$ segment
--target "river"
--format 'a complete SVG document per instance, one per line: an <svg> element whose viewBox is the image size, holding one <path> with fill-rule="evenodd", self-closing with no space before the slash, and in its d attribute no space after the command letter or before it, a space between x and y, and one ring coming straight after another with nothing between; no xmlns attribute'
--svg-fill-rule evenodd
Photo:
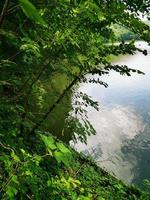
<svg viewBox="0 0 150 200"><path fill-rule="evenodd" d="M87 145L79 142L75 145L76 150L86 153L90 153L95 159L96 163L126 183L140 184L145 179L150 179L150 46L148 46L143 42L137 42L136 45L141 48L147 49L149 54L146 56L139 52L134 55L127 55L119 58L114 64L124 64L132 68L138 69L144 72L146 75L137 74L133 73L131 77L126 76L122 76L117 73L112 71L109 75L105 75L99 78L108 83L109 87L105 88L98 84L82 83L80 86L79 91L85 92L95 100L99 102L100 110L98 111L88 107L88 114L89 120L95 128L97 133L96 135L88 136L88 140ZM98 74L93 76L97 78ZM91 77L93 75L87 75Z"/></svg>

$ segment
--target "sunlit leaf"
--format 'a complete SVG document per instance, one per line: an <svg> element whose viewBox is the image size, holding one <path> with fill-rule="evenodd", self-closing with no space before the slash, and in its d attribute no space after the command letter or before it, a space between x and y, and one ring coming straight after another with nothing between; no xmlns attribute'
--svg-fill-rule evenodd
<svg viewBox="0 0 150 200"><path fill-rule="evenodd" d="M9 199L14 199L16 194L17 194L17 189L16 188L11 186L7 186L7 188L6 193Z"/></svg>
<svg viewBox="0 0 150 200"><path fill-rule="evenodd" d="M70 164L70 162L69 157L68 157L63 153L59 151L55 151L54 153L54 157L55 157L58 163L62 163L61 162L68 167Z"/></svg>
<svg viewBox="0 0 150 200"><path fill-rule="evenodd" d="M26 16L37 23L41 24L42 25L46 25L45 21L43 19L36 8L35 7L30 1L26 0L19 0L20 5L22 9Z"/></svg>
<svg viewBox="0 0 150 200"><path fill-rule="evenodd" d="M65 146L63 143L57 143L57 146L59 150L63 153L71 153L69 149L66 147Z"/></svg>
<svg viewBox="0 0 150 200"><path fill-rule="evenodd" d="M40 135L42 140L47 148L52 150L56 149L56 145L54 143L54 139L50 136Z"/></svg>

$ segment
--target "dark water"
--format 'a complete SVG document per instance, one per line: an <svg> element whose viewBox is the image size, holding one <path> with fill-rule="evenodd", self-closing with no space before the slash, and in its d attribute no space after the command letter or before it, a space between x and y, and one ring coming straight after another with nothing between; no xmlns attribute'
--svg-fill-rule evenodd
<svg viewBox="0 0 150 200"><path fill-rule="evenodd" d="M150 46L148 46L143 42L137 42L137 46L144 49L147 49L149 53L148 56L144 56L142 53L138 53L132 56L125 56L118 59L117 64L125 64L129 67L139 69L146 73L146 75L133 74L131 77L121 76L115 72L111 72L110 75L100 77L101 79L110 85L107 89L97 84L81 84L79 91L85 92L99 102L100 106L100 112L89 108L89 119L98 133L94 136L88 137L88 144L86 145L79 142L75 147L80 151L89 152L93 155L99 165L107 169L107 171L112 172L117 177L127 183L132 183L139 184L145 179L150 179ZM95 77L98 77L96 74Z"/></svg>

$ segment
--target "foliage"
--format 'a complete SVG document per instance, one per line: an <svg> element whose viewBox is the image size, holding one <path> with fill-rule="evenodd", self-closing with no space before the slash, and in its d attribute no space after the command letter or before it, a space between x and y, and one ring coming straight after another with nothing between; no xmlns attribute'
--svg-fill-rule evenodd
<svg viewBox="0 0 150 200"><path fill-rule="evenodd" d="M117 45L113 45L115 37L114 27L121 24L137 34L139 39L143 39L148 42L150 41L149 30L149 26L138 19L138 8L141 12L141 6L145 7L144 14L149 12L145 2L138 3L138 5L129 3L125 1L84 1L39 1L19 0L18 2L13 1L1 3L2 10L1 15L3 20L2 21L0 33L1 38L0 49L0 66L1 64L0 84L2 97L1 102L3 113L8 113L12 110L9 116L2 114L4 122L2 118L2 131L6 129L8 134L15 129L17 134L26 135L30 135L34 134L35 130L48 130L51 132L58 128L56 124L50 127L49 122L56 111L59 106L67 96L71 95L71 91L82 99L83 104L87 106L89 105L97 109L97 104L86 95L80 94L78 95L74 86L83 81L87 81L91 83L101 84L107 87L107 83L103 82L99 79L86 80L85 75L89 73L102 75L112 70L118 71L121 74L129 75L136 70L132 70L125 66L112 66L108 58L110 55L133 54L136 50L140 50L136 48L133 41L126 43L123 41L125 36L122 36L121 43ZM71 107L71 99L68 98L66 104L70 104L63 121L60 132L63 132L64 127L68 127L68 121L72 122L72 129L69 138L75 139L79 134L81 140L86 142L86 134L94 133L93 129L86 116L78 117L78 113L85 113L83 106ZM7 3L7 10L3 9ZM6 120L10 124L5 126ZM57 118L61 117L58 114ZM144 50L142 52L146 54Z"/></svg>
<svg viewBox="0 0 150 200"><path fill-rule="evenodd" d="M117 41L127 41L134 40L138 39L138 35L137 35L124 27L121 26L117 24L114 24L112 27L112 28L115 34L116 40Z"/></svg>
<svg viewBox="0 0 150 200"><path fill-rule="evenodd" d="M19 2L22 9L26 16L30 18L30 19L35 21L36 22L41 24L44 25L46 24L43 19L38 12L34 6L30 1L26 0L20 0Z"/></svg>
<svg viewBox="0 0 150 200"><path fill-rule="evenodd" d="M0 2L0 96L0 188L0 199L7 199L56 199L107 199L110 197L115 198L129 199L142 198L142 194L139 190L127 187L103 172L96 169L86 162L83 164L82 158L76 158L75 153L59 141L55 140L50 134L51 132L63 139L69 134L68 142L72 139L79 139L83 142L86 142L87 135L95 134L95 131L87 118L86 112L86 107L90 106L98 110L98 104L94 101L86 94L77 92L77 85L82 82L89 82L103 85L107 88L107 84L98 79L88 79L84 76L89 73L102 75L107 74L113 69L122 75L131 75L132 72L143 73L134 69L130 69L126 66L112 65L109 60L109 55L133 54L137 51L147 54L146 50L141 50L135 47L133 40L128 43L122 41L118 44L114 46L114 41L116 40L112 25L117 24L127 27L131 31L137 34L138 38L150 43L149 25L145 24L138 17L140 11L145 15L149 15L149 7L146 1L130 1L79 0L75 1L69 0L63 0L31 1L27 0L11 1L6 0ZM73 101L75 106L71 105L71 92L76 97ZM144 193L145 199L149 199L148 193ZM60 117L63 112L63 119ZM56 113L58 115L53 118Z"/></svg>
<svg viewBox="0 0 150 200"><path fill-rule="evenodd" d="M37 138L33 138L35 143L32 148L32 150L27 150L27 148L16 148L0 143L1 154L0 155L1 168L0 173L0 183L1 199L45 199L62 200L66 199L75 200L92 200L93 198L98 200L107 199L113 199L117 200L124 199L143 199L148 200L150 196L149 191L143 192L134 187L124 185L122 182L116 179L101 169L89 158L89 159L77 153L49 134L45 133L43 134L39 132Z"/></svg>

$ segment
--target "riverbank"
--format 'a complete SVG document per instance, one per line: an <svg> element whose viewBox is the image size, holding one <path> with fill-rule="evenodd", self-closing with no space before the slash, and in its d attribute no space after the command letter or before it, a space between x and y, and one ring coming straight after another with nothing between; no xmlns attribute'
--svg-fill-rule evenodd
<svg viewBox="0 0 150 200"><path fill-rule="evenodd" d="M75 175L76 179L80 182L79 186L84 189L87 193L89 193L87 197L78 198L76 199L95 200L93 199L102 200L110 199L114 200L131 199L137 199L146 200L150 199L150 193L145 191L143 191L132 185L125 185L122 181L117 179L101 168L93 161L91 157L87 157L74 151L75 157L75 163L78 163L79 167L80 168L73 167L73 172L74 170L76 171Z"/></svg>
<svg viewBox="0 0 150 200"><path fill-rule="evenodd" d="M121 181L112 176L94 163L92 159L83 155L78 153L74 150L49 134L42 134L37 133L37 137L35 140L35 145L32 145L32 151L29 152L27 149L20 149L13 151L13 147L3 145L1 142L0 148L7 153L0 157L1 163L1 173L2 171L0 182L0 199L34 199L71 200L127 200L131 199L136 200L150 200L150 193L145 191L144 192L133 186L127 186ZM42 151L42 155L37 152Z"/></svg>

